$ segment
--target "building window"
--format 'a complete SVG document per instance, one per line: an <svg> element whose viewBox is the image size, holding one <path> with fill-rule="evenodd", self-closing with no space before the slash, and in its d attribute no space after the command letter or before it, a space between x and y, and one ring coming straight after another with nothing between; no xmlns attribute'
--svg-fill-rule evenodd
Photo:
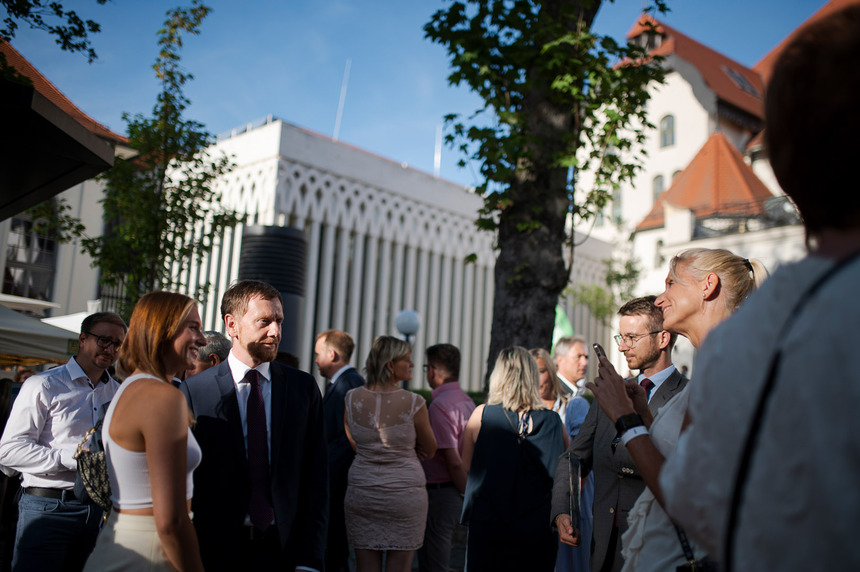
<svg viewBox="0 0 860 572"><path fill-rule="evenodd" d="M665 181L663 175L657 175L653 180L653 198L654 202L656 202L665 189Z"/></svg>
<svg viewBox="0 0 860 572"><path fill-rule="evenodd" d="M660 269L664 266L665 262L665 258L662 254L662 251L664 244L662 239L656 241L655 248L654 269Z"/></svg>
<svg viewBox="0 0 860 572"><path fill-rule="evenodd" d="M612 195L612 222L619 225L622 218L622 197L620 189L616 189Z"/></svg>
<svg viewBox="0 0 860 572"><path fill-rule="evenodd" d="M746 77L736 70L723 65L722 69L740 89L758 99L761 99L761 94Z"/></svg>
<svg viewBox="0 0 860 572"><path fill-rule="evenodd" d="M6 260L2 285L2 293L47 301L51 299L54 275L56 268L56 251L57 245L53 231L39 230L25 213L12 218L6 246Z"/></svg>
<svg viewBox="0 0 860 572"><path fill-rule="evenodd" d="M670 115L665 115L660 121L660 148L667 147L674 145L675 141L675 131L674 116Z"/></svg>
<svg viewBox="0 0 860 572"><path fill-rule="evenodd" d="M672 182L673 184L679 175L680 175L682 171L681 170L677 170L673 172L672 177Z"/></svg>

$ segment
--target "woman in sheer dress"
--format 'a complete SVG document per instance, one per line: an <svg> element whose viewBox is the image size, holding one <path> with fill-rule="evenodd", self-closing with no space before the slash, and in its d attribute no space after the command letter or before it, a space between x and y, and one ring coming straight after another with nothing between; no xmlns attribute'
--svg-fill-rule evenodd
<svg viewBox="0 0 860 572"><path fill-rule="evenodd" d="M435 453L437 445L429 420L428 411L423 397L398 387L398 382L412 379L411 347L404 341L388 336L380 336L374 342L366 362L366 385L349 391L346 396L345 422L347 436L357 453L349 472L345 504L345 514L348 542L355 549L358 572L382 571L383 553L386 557L386 570L390 572L406 572L411 570L414 551L422 547L428 506L425 477L419 458L431 458Z"/></svg>

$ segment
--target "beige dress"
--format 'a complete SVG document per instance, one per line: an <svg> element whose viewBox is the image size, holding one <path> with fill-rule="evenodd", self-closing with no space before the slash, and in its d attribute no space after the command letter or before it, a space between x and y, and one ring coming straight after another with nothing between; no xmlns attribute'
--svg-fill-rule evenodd
<svg viewBox="0 0 860 572"><path fill-rule="evenodd" d="M415 450L416 432L413 417L426 404L421 396L405 390L375 391L360 387L348 392L346 398L349 430L356 444L356 456L350 468L345 503L345 515L348 541L352 548L378 550L417 550L423 543L428 503L425 476Z"/></svg>

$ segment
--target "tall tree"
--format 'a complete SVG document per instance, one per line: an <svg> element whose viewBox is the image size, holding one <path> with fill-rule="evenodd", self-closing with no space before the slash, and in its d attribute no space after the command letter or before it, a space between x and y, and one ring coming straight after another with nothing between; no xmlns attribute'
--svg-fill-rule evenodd
<svg viewBox="0 0 860 572"><path fill-rule="evenodd" d="M452 85L466 84L483 99L484 105L465 121L453 114L445 118L452 130L446 140L479 163L484 182L477 190L486 200L477 225L497 233L494 306L488 364L490 370L499 351L506 346L546 347L551 343L556 303L569 280L571 268L565 261L565 244L572 249L569 221L586 219L601 209L621 182L631 180L641 163L634 150L649 126L644 110L649 82L662 80L662 67L639 47L620 45L611 38L590 31L601 0L465 0L435 13L424 29L427 37L447 48L453 70L448 79ZM577 176L587 170L595 182L578 203L575 194ZM665 11L663 0L656 0L654 8Z"/></svg>
<svg viewBox="0 0 860 572"><path fill-rule="evenodd" d="M180 52L185 34L198 35L201 23L211 9L195 0L190 8L179 8L169 11L164 26L158 33L159 55L153 67L161 86L151 117L123 114L128 126L129 145L139 153L132 159L117 158L114 167L102 175L107 187L103 204L106 229L104 236L82 240L83 249L94 258L94 264L100 268L102 285L123 287L125 299L120 310L126 314L142 295L153 288L171 289L180 285L179 271L195 257L199 260L212 249L214 238L223 234L224 229L235 225L242 219L236 212L221 207L213 183L232 169L232 162L225 156L211 157L206 149L212 137L201 124L182 115L190 102L181 89L193 77L180 66Z"/></svg>

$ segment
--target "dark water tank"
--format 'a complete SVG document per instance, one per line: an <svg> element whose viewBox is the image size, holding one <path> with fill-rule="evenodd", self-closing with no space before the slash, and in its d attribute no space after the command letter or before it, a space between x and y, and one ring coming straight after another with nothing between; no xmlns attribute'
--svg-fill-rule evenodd
<svg viewBox="0 0 860 572"><path fill-rule="evenodd" d="M267 282L280 291L284 305L284 322L282 326L282 339L279 347L280 351L298 355L298 340L301 312L303 306L306 264L306 240L302 231L294 228L271 226L246 226L243 233L238 274L239 279L255 279Z"/></svg>

